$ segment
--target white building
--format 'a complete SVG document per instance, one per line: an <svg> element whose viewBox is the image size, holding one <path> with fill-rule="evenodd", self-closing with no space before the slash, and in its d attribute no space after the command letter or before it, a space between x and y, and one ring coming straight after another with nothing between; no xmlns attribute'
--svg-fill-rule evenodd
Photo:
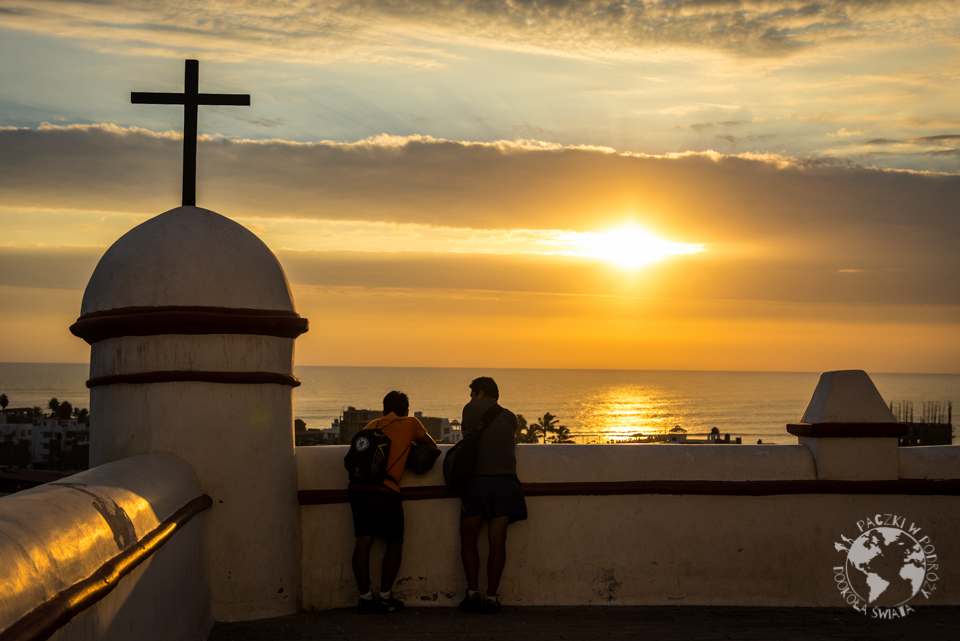
<svg viewBox="0 0 960 641"><path fill-rule="evenodd" d="M322 445L332 445L339 444L340 432L340 419L338 418L333 420L331 427L323 430L322 439Z"/></svg>
<svg viewBox="0 0 960 641"><path fill-rule="evenodd" d="M463 438L459 421L455 419L451 420L442 417L441 422L441 441L444 443L454 444L458 442Z"/></svg>

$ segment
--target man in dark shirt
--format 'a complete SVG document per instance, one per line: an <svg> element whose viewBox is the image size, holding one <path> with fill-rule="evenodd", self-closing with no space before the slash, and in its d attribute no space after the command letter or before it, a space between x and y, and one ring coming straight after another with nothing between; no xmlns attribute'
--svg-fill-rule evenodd
<svg viewBox="0 0 960 641"><path fill-rule="evenodd" d="M507 529L509 524L528 518L522 487L516 475L516 441L517 417L511 412L503 408L483 429L480 436L478 457L474 475L461 497L461 555L469 587L459 609L470 612L496 613L500 611L497 589L505 566ZM464 438L476 428L480 420L493 406L498 406L499 392L497 384L491 377L479 377L470 384L470 402L464 407L461 424ZM479 567L478 536L483 520L488 522L489 553L487 561L487 574L488 584L485 598L480 596L478 583Z"/></svg>

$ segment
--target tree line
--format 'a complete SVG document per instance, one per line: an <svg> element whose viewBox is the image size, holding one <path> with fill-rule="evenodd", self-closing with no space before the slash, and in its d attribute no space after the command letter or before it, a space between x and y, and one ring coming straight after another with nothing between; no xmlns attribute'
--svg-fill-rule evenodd
<svg viewBox="0 0 960 641"><path fill-rule="evenodd" d="M78 423L89 425L89 410L85 408L74 407L69 401L59 401L55 396L49 400L47 407L50 413L45 413L41 407L35 406L30 410L34 417L41 417L54 418L66 420L72 418L76 419ZM0 394L0 411L5 411L9 404L9 400L6 394Z"/></svg>
<svg viewBox="0 0 960 641"><path fill-rule="evenodd" d="M566 444L574 443L568 428L559 424L559 419L547 411L542 417L538 417L534 423L529 423L523 415L517 414L518 425L516 436L517 443L539 443L542 436L543 443Z"/></svg>

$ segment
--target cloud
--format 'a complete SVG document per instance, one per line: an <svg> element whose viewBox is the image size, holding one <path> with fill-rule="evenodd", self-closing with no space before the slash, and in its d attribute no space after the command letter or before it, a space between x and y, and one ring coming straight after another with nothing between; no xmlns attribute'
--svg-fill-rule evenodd
<svg viewBox="0 0 960 641"><path fill-rule="evenodd" d="M768 140L779 137L775 134L755 134L744 136L737 136L726 134L724 135L716 135L715 138L726 142L734 146L741 143L763 140Z"/></svg>
<svg viewBox="0 0 960 641"><path fill-rule="evenodd" d="M460 44L570 56L621 58L672 47L766 57L822 46L862 40L882 47L892 38L915 37L951 43L958 10L955 4L941 0L861 0L855 3L844 0L688 0L623 2L619 0L499 0L359 0L351 2L306 3L298 0L223 2L104 0L95 3L78 0L4 0L0 6L0 26L82 39L101 50L128 54L178 56L203 54L207 59L242 60L265 58L316 63L338 59L359 62L388 62L424 66L443 64L446 45Z"/></svg>
<svg viewBox="0 0 960 641"><path fill-rule="evenodd" d="M924 266L923 270L883 266L879 260L860 262L839 256L831 260L809 261L802 257L717 257L706 254L669 260L630 274L597 260L557 256L430 254L412 252L400 254L374 254L355 252L305 252L281 251L277 253L292 282L300 286L395 289L414 288L468 292L548 294L558 296L632 301L681 300L773 301L789 303L864 305L960 305L960 288L943 283L957 273L958 264ZM866 269L841 268L851 262L871 265Z"/></svg>
<svg viewBox="0 0 960 641"><path fill-rule="evenodd" d="M864 168L847 163L765 154L682 153L663 156L621 153L606 147L566 146L534 140L475 142L384 135L349 143L303 143L203 137L199 154L199 202L254 229L278 255L293 284L299 308L315 325L297 347L302 363L385 364L386 337L405 335L404 352L390 356L420 365L458 365L463 343L484 330L504 337L486 357L503 366L820 369L835 361L882 371L953 371L959 353L960 261L954 242L960 235L960 176ZM5 360L83 360L85 347L65 330L79 312L80 293L105 245L144 218L178 205L181 145L178 134L104 125L46 126L39 129L0 129L0 292L4 297L0 329L19 338L0 355ZM709 244L709 252L674 257L632 272L586 257L516 253L548 231L602 231L630 221L674 242ZM504 253L473 253L469 238L503 247ZM322 250L311 249L311 235L323 236Z"/></svg>
<svg viewBox="0 0 960 641"><path fill-rule="evenodd" d="M205 136L199 144L199 204L240 217L379 221L490 229L560 229L591 232L628 219L651 224L675 242L714 242L704 232L724 239L765 234L829 224L831 230L853 233L857 226L884 222L922 228L955 225L949 203L956 201L960 180L957 176L863 168L834 161L748 153L690 152L663 156L619 153L607 147L567 146L534 140L459 142L420 136L380 136L349 143L301 143L278 140L254 141ZM107 125L57 127L50 124L39 129L0 130L0 194L6 207L52 207L150 214L164 210L179 203L181 147L176 135Z"/></svg>
<svg viewBox="0 0 960 641"><path fill-rule="evenodd" d="M872 145L907 144L926 144L946 142L960 141L960 134L943 134L939 135L927 136L903 139L875 138L867 141L863 144Z"/></svg>
<svg viewBox="0 0 960 641"><path fill-rule="evenodd" d="M0 245L0 286L43 289L72 290L80 290L84 289L105 248L101 247L13 247Z"/></svg>
<svg viewBox="0 0 960 641"><path fill-rule="evenodd" d="M833 137L846 137L857 136L862 135L868 131L868 129L858 127L854 129L841 128L835 132L831 132L826 135Z"/></svg>
<svg viewBox="0 0 960 641"><path fill-rule="evenodd" d="M351 143L301 143L205 138L200 145L199 203L249 225L279 252L295 283L319 286L466 288L630 297L679 297L806 302L960 304L960 258L954 248L960 225L954 206L960 199L960 176L872 169L835 162L754 154L688 153L663 156L618 153L608 148L570 147L536 141L459 142L422 137L380 136ZM0 130L0 203L34 211L35 226L51 237L16 242L67 243L54 237L69 225L36 208L96 212L78 219L77 243L105 242L84 230L113 210L110 226L135 224L141 215L158 213L179 204L180 142L172 135L104 125ZM565 256L522 255L550 230L603 231L630 221L674 242L710 244L708 253L669 259L631 275L599 261ZM86 249L31 249L23 246L1 248L0 284L39 287L80 287L96 253ZM358 247L357 234L368 235L366 249L385 253L336 251L339 237L343 247ZM468 245L472 235L489 255L477 255ZM16 228L24 228L30 212L20 212ZM289 240L298 227L302 233L296 243ZM326 235L312 246L311 234Z"/></svg>
<svg viewBox="0 0 960 641"><path fill-rule="evenodd" d="M943 135L925 136L923 137L910 139L906 142L913 143L931 143L947 141L960 141L960 134L945 134Z"/></svg>

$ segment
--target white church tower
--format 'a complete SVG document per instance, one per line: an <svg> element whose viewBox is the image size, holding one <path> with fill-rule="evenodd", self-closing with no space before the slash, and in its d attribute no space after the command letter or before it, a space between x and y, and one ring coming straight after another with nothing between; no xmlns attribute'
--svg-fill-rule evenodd
<svg viewBox="0 0 960 641"><path fill-rule="evenodd" d="M250 231L221 215L195 207L179 207L149 220L124 235L103 255L84 293L81 316L70 330L90 343L91 467L126 457L157 451L174 453L191 465L214 504L207 514L206 552L214 615L217 620L260 618L294 612L298 602L300 549L293 427L293 388L300 383L293 375L294 339L307 330L307 321L297 314L286 276L272 252Z"/></svg>
<svg viewBox="0 0 960 641"><path fill-rule="evenodd" d="M214 618L223 621L263 618L297 611L300 591L300 518L294 457L293 388L301 383L293 376L294 340L308 329L307 320L298 316L285 272L272 252L248 229L212 211L195 207L197 104L249 105L249 95L198 94L198 62L187 60L184 94L132 93L133 103L183 104L185 112L183 205L142 223L119 239L102 257L85 291L80 317L70 330L91 344L90 387L91 431L90 466L150 452L170 452L190 464L213 505L206 513L206 563Z"/></svg>

